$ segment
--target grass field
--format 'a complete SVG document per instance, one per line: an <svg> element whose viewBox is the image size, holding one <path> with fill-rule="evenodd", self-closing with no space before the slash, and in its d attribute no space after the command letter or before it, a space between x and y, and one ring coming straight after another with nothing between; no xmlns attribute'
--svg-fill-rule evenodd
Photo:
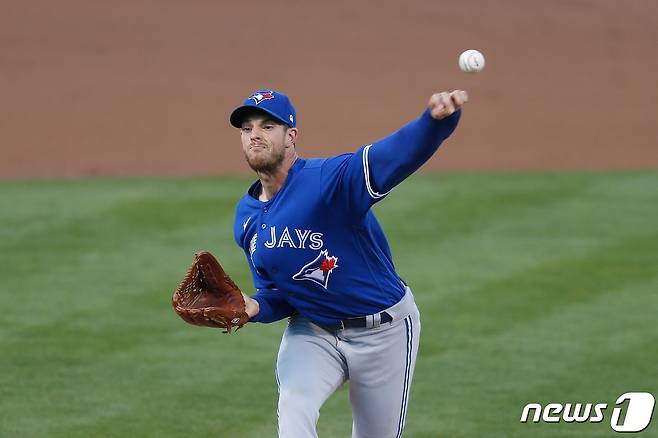
<svg viewBox="0 0 658 438"><path fill-rule="evenodd" d="M608 425L616 397L627 391L648 391L658 397L658 175L657 171L607 173L419 175L399 187L375 209L390 239L398 271L413 288L422 314L423 332L407 421L406 437L575 437L618 436ZM0 183L0 437L274 437L276 432L276 391L273 366L284 323L250 325L233 336L184 324L170 308L171 294L197 250L213 250L243 290L251 288L248 266L231 236L233 208L249 179L197 178ZM521 408L529 402L579 402L608 403L605 420L598 424L520 424ZM350 437L351 418L345 386L326 402L318 426L322 437ZM658 436L657 413L652 424L638 437Z"/></svg>

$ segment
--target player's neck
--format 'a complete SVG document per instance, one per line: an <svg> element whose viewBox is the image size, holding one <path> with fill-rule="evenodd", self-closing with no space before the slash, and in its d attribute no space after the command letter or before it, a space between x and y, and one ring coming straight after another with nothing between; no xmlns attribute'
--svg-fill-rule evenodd
<svg viewBox="0 0 658 438"><path fill-rule="evenodd" d="M267 201L273 198L278 192L284 184L290 169L293 165L298 157L299 156L295 153L286 157L280 166L275 170L271 172L258 172L258 176L261 183L261 191L258 197L260 201Z"/></svg>

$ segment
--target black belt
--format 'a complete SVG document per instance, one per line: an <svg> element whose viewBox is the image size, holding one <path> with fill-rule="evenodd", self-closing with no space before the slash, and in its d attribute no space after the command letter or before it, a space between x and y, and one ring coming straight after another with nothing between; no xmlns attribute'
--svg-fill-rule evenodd
<svg viewBox="0 0 658 438"><path fill-rule="evenodd" d="M367 328L367 318L369 317L363 316L365 317L360 317L344 319L334 326L330 327L335 329L348 328ZM384 311L380 313L380 324L391 322L393 320L392 316L388 313Z"/></svg>

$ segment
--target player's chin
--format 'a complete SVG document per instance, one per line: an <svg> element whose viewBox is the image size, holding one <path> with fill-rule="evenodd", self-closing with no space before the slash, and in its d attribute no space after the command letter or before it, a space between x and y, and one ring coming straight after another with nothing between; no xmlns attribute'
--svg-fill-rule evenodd
<svg viewBox="0 0 658 438"><path fill-rule="evenodd" d="M255 171L260 172L267 172L272 169L274 164L270 158L261 153L262 154L256 154L252 155L248 153L246 157L247 162L251 168Z"/></svg>
<svg viewBox="0 0 658 438"><path fill-rule="evenodd" d="M245 154L248 162L256 164L259 163L266 163L272 160L272 159L268 151L261 149L257 150L250 150Z"/></svg>

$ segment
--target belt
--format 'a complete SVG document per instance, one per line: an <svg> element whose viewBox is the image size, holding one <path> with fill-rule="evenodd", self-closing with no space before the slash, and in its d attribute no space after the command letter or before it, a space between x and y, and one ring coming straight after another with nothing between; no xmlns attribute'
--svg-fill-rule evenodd
<svg viewBox="0 0 658 438"><path fill-rule="evenodd" d="M356 328L376 327L381 324L390 322L393 320L392 316L388 313L384 311L378 314L360 317L344 319L345 320L340 321L334 326L330 327L335 329ZM368 320L370 320L370 324L368 324ZM377 318L379 321L377 322Z"/></svg>

